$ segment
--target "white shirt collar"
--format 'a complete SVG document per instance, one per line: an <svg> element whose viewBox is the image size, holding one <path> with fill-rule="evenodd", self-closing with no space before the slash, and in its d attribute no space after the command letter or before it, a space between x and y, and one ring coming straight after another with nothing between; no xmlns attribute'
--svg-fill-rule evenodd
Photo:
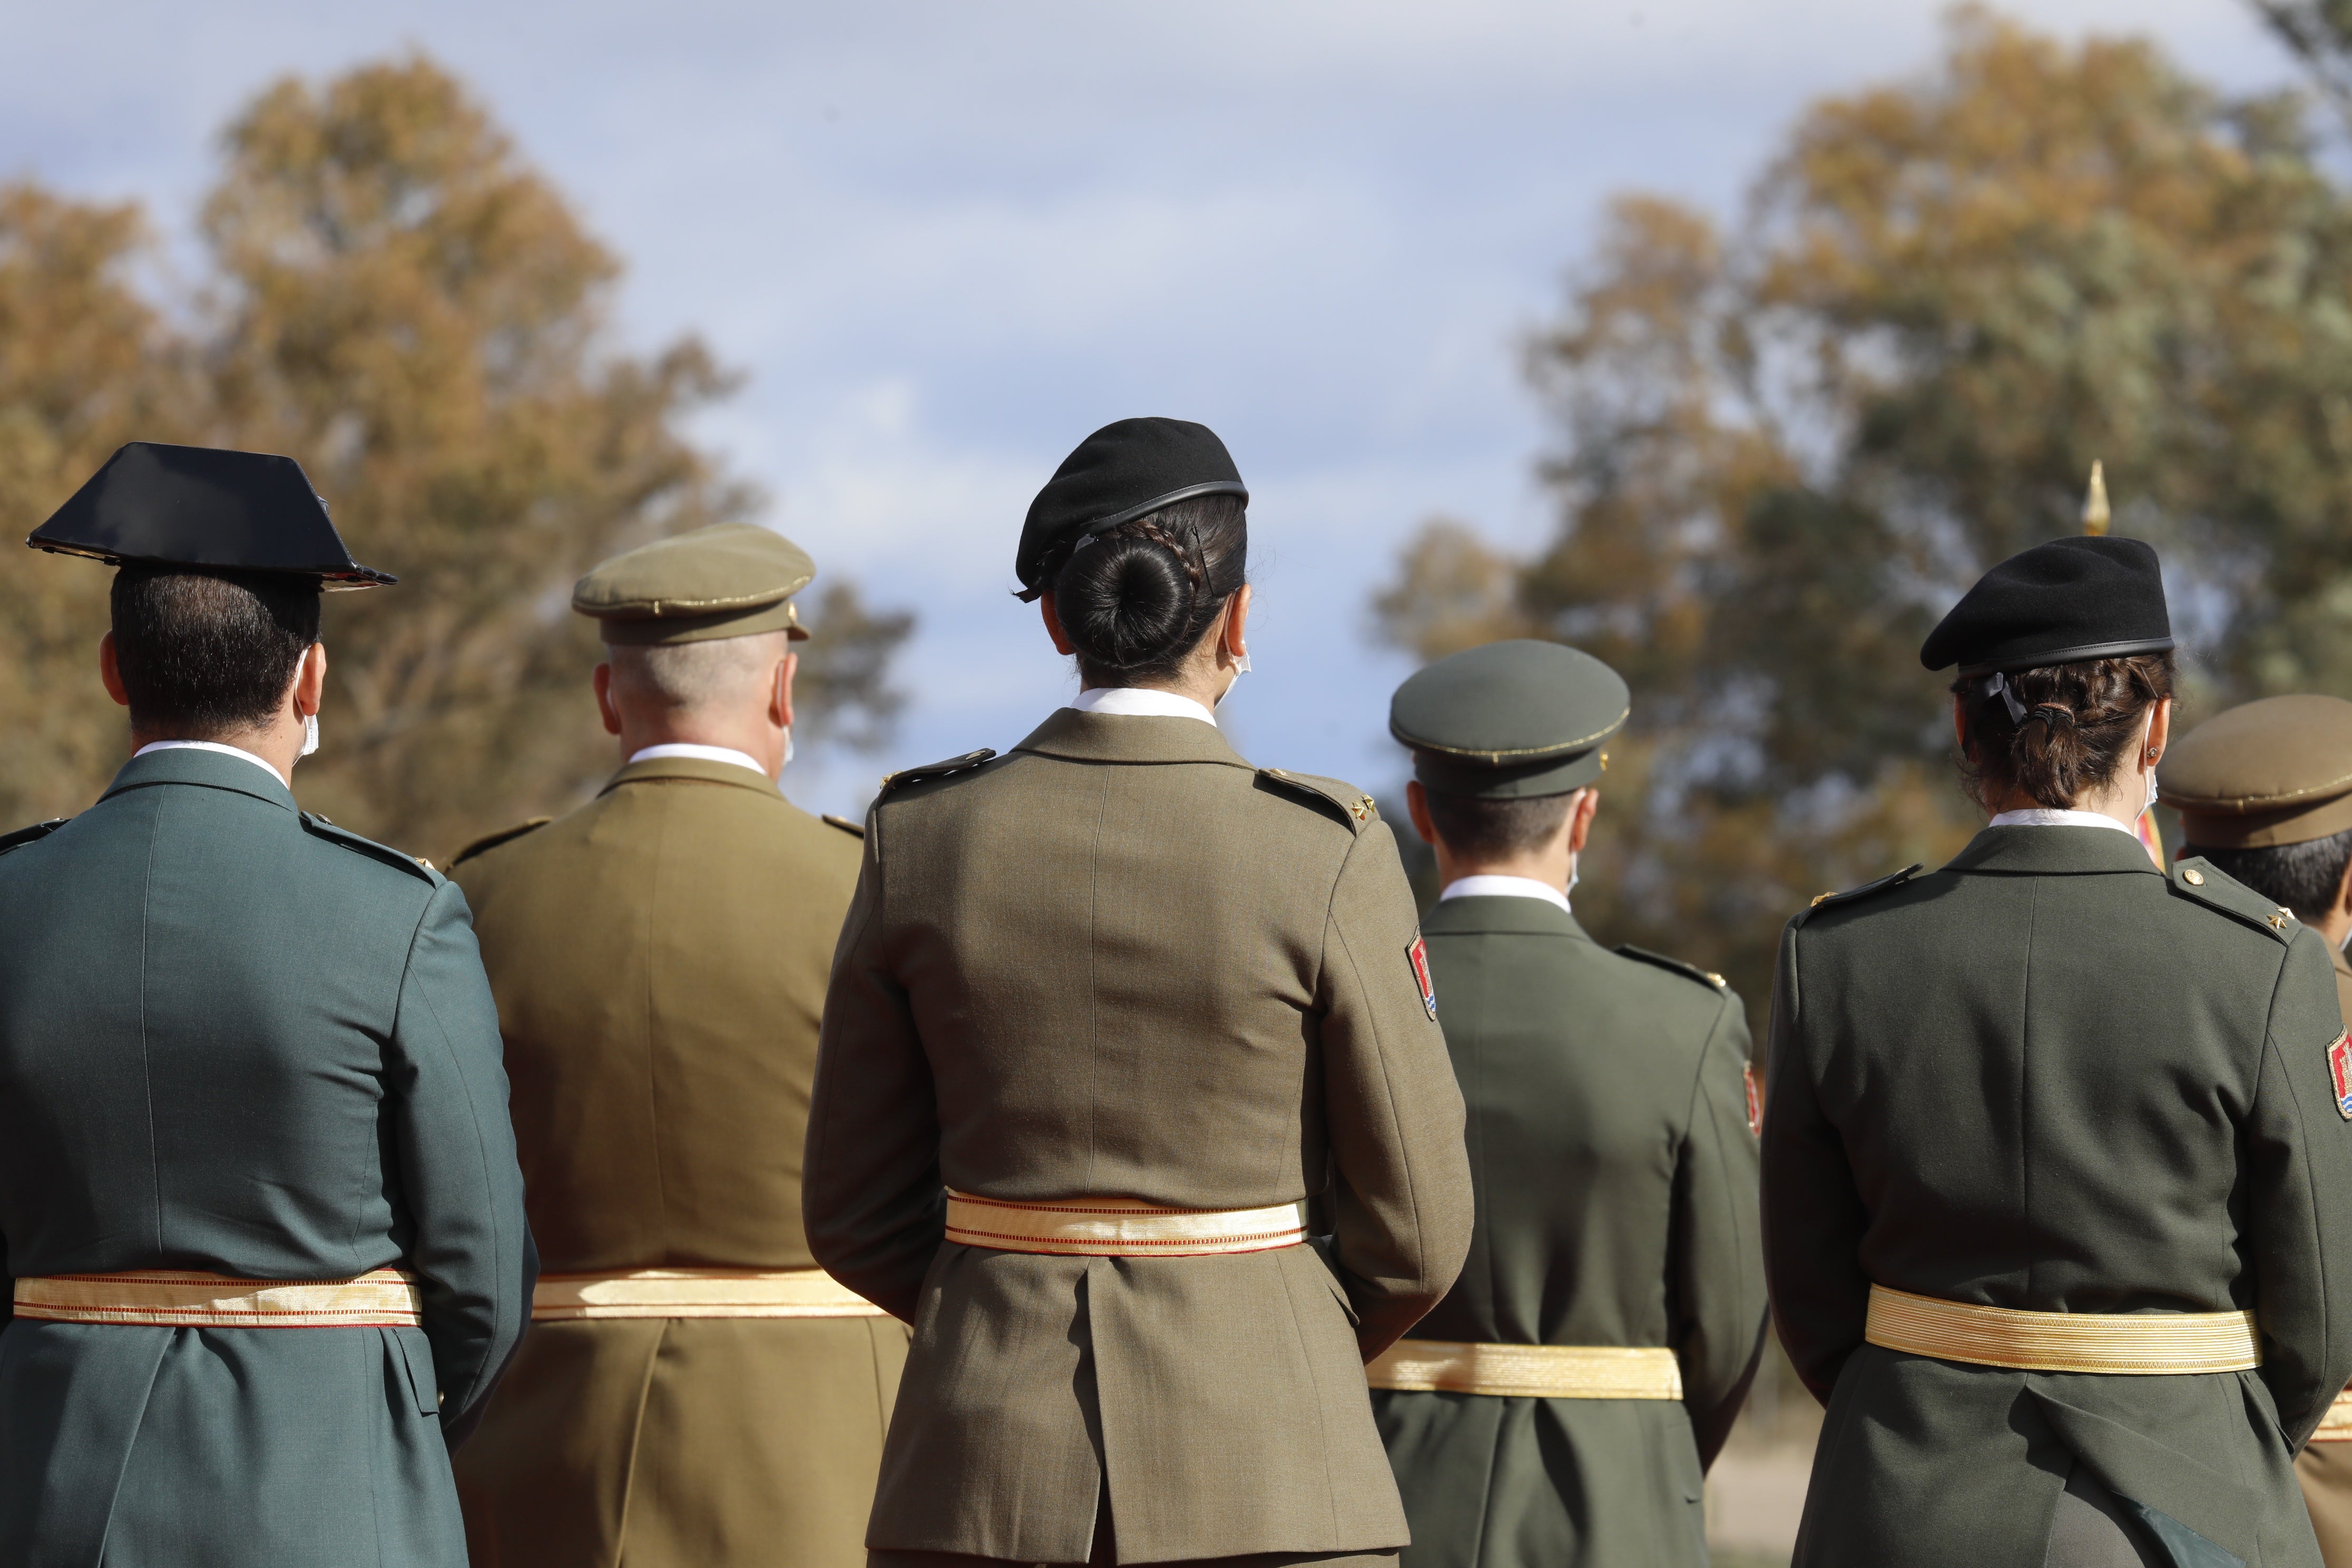
<svg viewBox="0 0 2352 1568"><path fill-rule="evenodd" d="M153 752L177 749L195 749L239 758L265 771L275 780L290 790L290 782L272 764L259 756L247 751L223 743L201 741L170 740L147 743L134 752L134 759Z"/></svg>
<svg viewBox="0 0 2352 1568"><path fill-rule="evenodd" d="M1081 691L1069 706L1084 712L1132 716L1168 716L1198 720L1216 728L1217 721L1213 711L1196 701L1175 693L1151 689L1129 688L1093 688Z"/></svg>
<svg viewBox="0 0 2352 1568"><path fill-rule="evenodd" d="M2053 808L2032 808L2000 813L1991 817L1988 826L1994 827L2015 826L2101 826L2122 832L2137 839L2138 836L2135 828L2104 813Z"/></svg>
<svg viewBox="0 0 2352 1568"><path fill-rule="evenodd" d="M628 759L629 763L669 758L685 758L735 765L750 770L772 784L766 769L749 754L735 749L695 743L673 742L643 747L633 752Z"/></svg>
<svg viewBox="0 0 2352 1568"><path fill-rule="evenodd" d="M1515 897L1535 899L1552 903L1565 912L1571 912L1570 900L1560 889L1537 879L1509 875L1477 874L1460 878L1448 884L1440 894L1440 901L1470 897Z"/></svg>

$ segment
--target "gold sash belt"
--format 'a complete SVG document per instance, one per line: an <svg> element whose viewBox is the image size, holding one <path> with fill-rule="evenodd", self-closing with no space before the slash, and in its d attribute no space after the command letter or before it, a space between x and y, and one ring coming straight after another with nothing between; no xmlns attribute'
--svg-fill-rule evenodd
<svg viewBox="0 0 2352 1568"><path fill-rule="evenodd" d="M776 1271L708 1268L652 1269L604 1273L575 1273L542 1276L535 1288L530 1316L534 1321L618 1319L881 1317L886 1312L817 1268Z"/></svg>
<svg viewBox="0 0 2352 1568"><path fill-rule="evenodd" d="M1375 1389L1468 1393L1500 1396L1601 1399L1680 1400L1684 1394L1678 1363L1672 1350L1654 1347L1572 1347L1502 1343L1441 1342L1407 1339L1398 1342L1366 1366L1369 1383Z"/></svg>
<svg viewBox="0 0 2352 1568"><path fill-rule="evenodd" d="M2352 1389L2337 1395L2317 1428L2308 1440L2315 1443L2352 1441Z"/></svg>
<svg viewBox="0 0 2352 1568"><path fill-rule="evenodd" d="M241 1328L280 1328L373 1326L415 1327L421 1324L421 1297L410 1273L387 1268L350 1279L308 1281L259 1281L197 1271L153 1270L17 1279L14 1282L14 1311L16 1318L63 1322Z"/></svg>
<svg viewBox="0 0 2352 1568"><path fill-rule="evenodd" d="M1306 1205L1302 1201L1245 1210L1207 1211L1168 1208L1126 1198L1077 1197L1043 1202L1024 1202L972 1196L949 1188L945 1239L961 1245L1022 1253L1087 1256L1188 1256L1254 1252L1303 1244L1307 1234Z"/></svg>
<svg viewBox="0 0 2352 1568"><path fill-rule="evenodd" d="M1967 1363L2021 1370L2119 1374L2179 1374L2251 1370L2262 1363L2253 1314L2248 1311L2143 1314L2052 1313L1958 1303L1872 1285L1865 1330L1867 1342L1891 1350Z"/></svg>

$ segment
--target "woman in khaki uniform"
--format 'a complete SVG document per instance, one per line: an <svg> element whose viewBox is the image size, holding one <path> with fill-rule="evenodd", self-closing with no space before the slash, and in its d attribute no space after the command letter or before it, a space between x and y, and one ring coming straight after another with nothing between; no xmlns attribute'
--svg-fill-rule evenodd
<svg viewBox="0 0 2352 1568"><path fill-rule="evenodd" d="M1343 784L1253 767L1226 744L1212 710L1245 665L1244 490L1221 442L1202 426L1150 418L1117 423L1082 443L1031 508L1016 569L1060 650L1076 653L1084 690L1003 758L986 752L894 776L870 814L861 879L834 964L809 1131L803 1202L812 1252L837 1279L915 1325L866 1543L884 1568L962 1558L1039 1563L1250 1560L1255 1564L1385 1562L1408 1537L1360 1368L1444 1294L1465 1257L1472 1214L1462 1114L1393 839L1366 797Z"/></svg>

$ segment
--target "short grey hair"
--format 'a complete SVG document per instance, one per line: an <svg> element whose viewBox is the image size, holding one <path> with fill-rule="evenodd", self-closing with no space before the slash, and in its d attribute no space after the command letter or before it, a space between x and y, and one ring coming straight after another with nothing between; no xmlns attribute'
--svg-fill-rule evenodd
<svg viewBox="0 0 2352 1568"><path fill-rule="evenodd" d="M673 710L696 711L765 700L767 676L789 647L787 634L781 630L747 636L654 646L615 645L607 648L614 689L624 697L650 699Z"/></svg>

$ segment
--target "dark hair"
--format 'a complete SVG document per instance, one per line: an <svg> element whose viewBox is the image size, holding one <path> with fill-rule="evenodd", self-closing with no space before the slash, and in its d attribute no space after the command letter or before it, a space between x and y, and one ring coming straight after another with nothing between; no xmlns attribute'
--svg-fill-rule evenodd
<svg viewBox="0 0 2352 1568"><path fill-rule="evenodd" d="M2335 906L2347 866L2352 866L2352 828L2334 835L2294 844L2257 847L2219 847L2190 845L2185 847L2269 900L2292 910L2307 924L2315 923Z"/></svg>
<svg viewBox="0 0 2352 1568"><path fill-rule="evenodd" d="M2069 809L2084 791L2104 787L2115 778L2126 753L2141 741L2143 717L2152 705L2173 695L2174 658L2171 651L2074 662L2009 672L2000 677L2022 711L2013 718L2007 700L1993 688L1994 675L1963 676L1949 688L1960 699L1968 748L1960 764L1970 798L1986 806L1990 794L2015 789L2044 807Z"/></svg>
<svg viewBox="0 0 2352 1568"><path fill-rule="evenodd" d="M1224 604L1245 582L1246 545L1245 500L1230 493L1187 499L1063 548L1046 561L1042 580L1051 584L1058 619L1075 647L1082 678L1089 684L1138 678L1169 679L1199 643Z"/></svg>
<svg viewBox="0 0 2352 1568"><path fill-rule="evenodd" d="M1576 791L1507 800L1436 792L1423 786L1432 823L1448 849L1458 855L1494 859L1535 849L1560 829Z"/></svg>
<svg viewBox="0 0 2352 1568"><path fill-rule="evenodd" d="M309 581L258 574L205 573L128 563L118 572L110 593L115 655L135 730L228 731L266 721L276 712L320 626L320 591Z"/></svg>

